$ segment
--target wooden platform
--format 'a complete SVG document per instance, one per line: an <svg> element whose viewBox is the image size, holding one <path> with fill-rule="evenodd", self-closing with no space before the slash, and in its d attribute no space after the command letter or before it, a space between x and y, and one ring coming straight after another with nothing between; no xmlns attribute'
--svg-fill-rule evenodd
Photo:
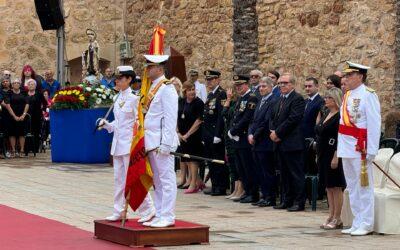
<svg viewBox="0 0 400 250"><path fill-rule="evenodd" d="M160 228L155 228L145 227L138 223L136 219L131 219L126 222L125 227L121 227L121 222L110 222L103 220L98 220L94 221L95 226L94 233L96 238L128 246L136 246L134 247L143 246L172 246L196 244L209 244L209 226L202 225L189 222L176 220L174 227Z"/></svg>

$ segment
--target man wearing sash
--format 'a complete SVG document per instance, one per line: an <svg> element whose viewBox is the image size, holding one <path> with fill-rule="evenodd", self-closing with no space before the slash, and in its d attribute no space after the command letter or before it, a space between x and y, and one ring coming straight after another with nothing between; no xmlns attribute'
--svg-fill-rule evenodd
<svg viewBox="0 0 400 250"><path fill-rule="evenodd" d="M135 79L136 75L131 66L118 66L116 74L116 85L120 91L116 98L113 110L115 121L109 122L103 119L100 121L99 126L103 127L110 133L114 133L111 149L111 155L113 155L114 179L114 207L113 214L105 219L113 222L114 221L121 220L125 205L125 196L124 196L126 177L129 165L130 155L130 150L133 138L133 129L137 114L137 109L139 97L133 94L130 85ZM141 217L138 221L143 222L150 220L155 215L155 211L151 197L148 193L147 196L139 207L138 212Z"/></svg>
<svg viewBox="0 0 400 250"><path fill-rule="evenodd" d="M346 62L346 66L343 72L345 76L347 91L344 96L343 103L341 109L341 117L339 130L337 155L342 158L343 167L349 194L351 210L354 216L351 228L342 231L343 234L350 234L354 236L361 236L369 234L373 232L374 222L374 201L372 161L378 152L381 129L381 123L380 104L375 91L364 84L369 67L351 62Z"/></svg>
<svg viewBox="0 0 400 250"><path fill-rule="evenodd" d="M143 224L144 226L157 227L168 227L175 225L175 215L174 211L175 207L177 189L176 182L176 176L174 170L174 157L169 153L175 151L179 143L178 136L176 130L177 126L178 104L178 95L174 87L164 75L164 65L170 56L166 55L145 55L147 62L147 67L148 75L152 83L147 98L144 103L143 110L145 114L144 124L145 134L145 147L153 173L153 180L155 188L154 195L154 199L156 211L156 216L150 221Z"/></svg>

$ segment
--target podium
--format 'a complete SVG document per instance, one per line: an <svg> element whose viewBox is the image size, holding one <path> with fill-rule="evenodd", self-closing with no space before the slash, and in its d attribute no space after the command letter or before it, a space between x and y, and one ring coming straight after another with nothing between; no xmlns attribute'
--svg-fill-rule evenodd
<svg viewBox="0 0 400 250"><path fill-rule="evenodd" d="M136 219L130 219L125 223L125 227L121 227L121 222L109 222L105 220L98 220L94 221L95 226L94 233L96 238L128 246L136 247L163 246L173 246L199 244L209 244L209 226L202 225L184 221L176 220L174 225L176 226L164 228L157 228L145 227L139 223L138 223Z"/></svg>

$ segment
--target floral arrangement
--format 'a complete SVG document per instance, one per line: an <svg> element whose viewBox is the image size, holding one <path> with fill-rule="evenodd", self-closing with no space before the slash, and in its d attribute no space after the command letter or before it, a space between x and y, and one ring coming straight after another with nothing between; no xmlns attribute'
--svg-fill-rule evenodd
<svg viewBox="0 0 400 250"><path fill-rule="evenodd" d="M93 87L87 86L83 84L80 84L76 86L67 87L57 91L52 100L53 102L51 109L58 109L56 110L65 109L74 109L72 110L100 107L106 107L112 105L114 95L114 91L110 89L105 88L105 86L97 86Z"/></svg>

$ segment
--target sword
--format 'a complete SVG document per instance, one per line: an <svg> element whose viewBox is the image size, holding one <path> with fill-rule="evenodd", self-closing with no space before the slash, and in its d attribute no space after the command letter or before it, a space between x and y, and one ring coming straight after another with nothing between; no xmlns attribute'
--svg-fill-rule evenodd
<svg viewBox="0 0 400 250"><path fill-rule="evenodd" d="M373 161L372 162L385 176L390 180L400 189L400 185L387 173L377 164Z"/></svg>
<svg viewBox="0 0 400 250"><path fill-rule="evenodd" d="M112 104L103 118L99 118L97 119L95 125L96 123L96 126L94 130L94 133L96 133L96 131L101 129L101 127L105 124L100 125L100 121L104 119L105 120L107 119L113 109L113 107L114 107L117 100L120 94L120 92L119 92L116 97L114 102Z"/></svg>
<svg viewBox="0 0 400 250"><path fill-rule="evenodd" d="M209 162L220 164L222 165L225 164L225 161L221 160L208 158L192 155L186 154L184 153L170 152L170 155L172 155L175 157L180 157L189 159L200 160L204 161ZM163 130L162 126L164 119L164 117L162 117L160 121L160 129L161 133L160 142L160 146L162 143L162 138ZM147 154L153 151L158 150L158 146L157 148L155 148L145 153Z"/></svg>

